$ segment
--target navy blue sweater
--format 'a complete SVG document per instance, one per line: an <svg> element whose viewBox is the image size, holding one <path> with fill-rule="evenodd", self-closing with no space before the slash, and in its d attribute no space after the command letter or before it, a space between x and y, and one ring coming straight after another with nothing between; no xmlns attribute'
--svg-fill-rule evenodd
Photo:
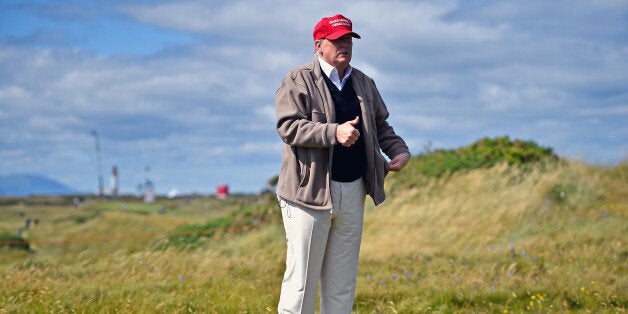
<svg viewBox="0 0 628 314"><path fill-rule="evenodd" d="M332 180L340 182L352 182L364 176L366 167L366 159L364 141L361 135L353 146L347 147L337 144L333 147L332 172ZM335 106L336 122L340 124L354 119L358 116L360 117L359 122L355 127L362 135L362 121L361 110L357 96L351 82L351 77L348 78L342 90L339 90L326 75L323 75L328 87Z"/></svg>

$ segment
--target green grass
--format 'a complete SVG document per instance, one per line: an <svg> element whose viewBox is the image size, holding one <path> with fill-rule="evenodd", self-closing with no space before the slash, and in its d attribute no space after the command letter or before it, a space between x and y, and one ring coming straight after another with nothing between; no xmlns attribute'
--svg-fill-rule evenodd
<svg viewBox="0 0 628 314"><path fill-rule="evenodd" d="M524 167L506 162L478 168L463 169L438 176L421 175L421 159L416 156L407 172L392 173L387 180L387 201L381 206L367 205L354 313L543 313L547 312L622 313L628 306L628 250L625 243L628 230L628 164L607 168L566 161L537 162ZM226 200L211 198L160 200L151 205L133 198L110 200L92 199L75 206L70 199L7 199L0 203L0 234L11 234L24 223L21 212L40 221L22 234L30 244L29 251L0 244L0 312L16 313L49 312L146 312L275 313L284 266L285 239L276 200L270 195L232 197Z"/></svg>

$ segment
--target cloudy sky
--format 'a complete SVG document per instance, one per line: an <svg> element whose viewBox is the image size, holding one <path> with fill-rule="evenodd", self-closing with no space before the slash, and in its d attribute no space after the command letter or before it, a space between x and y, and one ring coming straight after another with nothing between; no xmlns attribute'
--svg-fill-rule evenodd
<svg viewBox="0 0 628 314"><path fill-rule="evenodd" d="M452 148L467 145L482 137L509 136L551 147L561 156L597 164L615 164L628 158L628 2L624 0L482 1L281 1L277 0L181 1L114 0L106 1L34 1L1 0L0 5L0 174L35 173L50 177L81 191L94 191L98 188L95 139L90 130L97 130L102 152L102 171L106 182L112 166L119 167L122 193L133 193L147 175L155 182L157 193L164 194L174 188L181 192L213 193L218 184L227 183L236 192L259 192L279 170L281 142L274 129L274 93L289 68L313 60L312 26L322 17L342 13L350 18L362 39L354 41L353 65L374 78L391 112L390 122L417 155L430 143L433 148Z"/></svg>

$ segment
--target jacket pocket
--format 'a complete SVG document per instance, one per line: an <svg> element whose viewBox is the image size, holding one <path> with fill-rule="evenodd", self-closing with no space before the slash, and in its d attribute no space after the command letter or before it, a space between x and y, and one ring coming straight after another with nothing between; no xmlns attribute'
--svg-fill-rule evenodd
<svg viewBox="0 0 628 314"><path fill-rule="evenodd" d="M382 169L384 177L389 173L390 169L390 164L382 154L379 148L375 146L376 165L376 169Z"/></svg>
<svg viewBox="0 0 628 314"><path fill-rule="evenodd" d="M310 157L311 159L309 148L305 147L296 147L296 156L298 165L298 169L299 187L303 187L307 185L309 180L310 172Z"/></svg>
<svg viewBox="0 0 628 314"><path fill-rule="evenodd" d="M313 109L311 113L311 121L314 122L326 123L327 122L326 113L319 110Z"/></svg>

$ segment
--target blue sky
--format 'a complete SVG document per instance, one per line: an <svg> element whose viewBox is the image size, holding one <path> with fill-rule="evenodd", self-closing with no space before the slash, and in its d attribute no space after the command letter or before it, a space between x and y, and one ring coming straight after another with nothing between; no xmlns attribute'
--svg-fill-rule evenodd
<svg viewBox="0 0 628 314"><path fill-rule="evenodd" d="M82 191L95 191L98 187L96 157L91 129L98 130L102 151L102 163L105 179L113 165L119 167L122 193L132 193L145 178L145 166L160 195L174 188L183 193L213 193L218 184L226 183L236 192L259 192L279 170L281 142L274 129L274 93L288 69L311 60L313 55L312 27L321 17L341 13L351 18L362 39L354 41L353 65L374 78L389 108L391 123L416 155L429 143L435 148L452 148L467 145L481 137L509 136L551 147L562 157L598 164L615 164L628 158L628 4L625 0L565 1L284 1L270 0L248 1L3 1L0 7L0 175L25 172L43 174Z"/></svg>

